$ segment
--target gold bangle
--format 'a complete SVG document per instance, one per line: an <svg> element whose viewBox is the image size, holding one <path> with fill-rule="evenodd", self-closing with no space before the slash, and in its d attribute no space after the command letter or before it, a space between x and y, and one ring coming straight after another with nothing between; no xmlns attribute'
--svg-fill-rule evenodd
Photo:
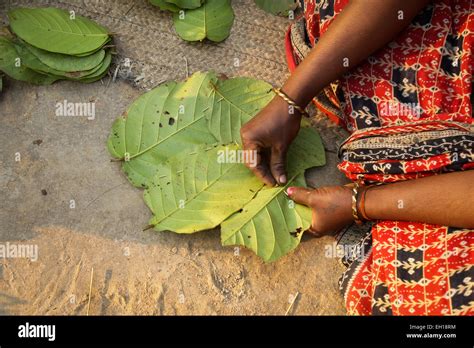
<svg viewBox="0 0 474 348"><path fill-rule="evenodd" d="M356 224L360 225L364 222L360 219L359 214L357 207L357 203L359 194L359 190L360 186L358 182L355 182L354 186L352 188L352 207L351 205L352 211L352 216Z"/></svg>
<svg viewBox="0 0 474 348"><path fill-rule="evenodd" d="M365 209L366 193L375 185L368 185L370 186L366 186L359 189L357 200L357 206L356 204L358 215L362 221L366 222L371 220L367 215Z"/></svg>
<svg viewBox="0 0 474 348"><path fill-rule="evenodd" d="M295 109L299 111L301 114L302 115L306 117L309 117L309 115L305 110L305 108L301 107L286 94L278 88L273 88L274 93L275 93L284 100L291 106Z"/></svg>

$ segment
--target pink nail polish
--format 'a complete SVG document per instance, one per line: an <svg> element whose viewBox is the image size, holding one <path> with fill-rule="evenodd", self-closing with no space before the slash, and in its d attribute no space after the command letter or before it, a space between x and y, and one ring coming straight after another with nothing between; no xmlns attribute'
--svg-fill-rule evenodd
<svg viewBox="0 0 474 348"><path fill-rule="evenodd" d="M290 196L294 193L295 189L295 187L289 187L286 192L288 192L286 193Z"/></svg>

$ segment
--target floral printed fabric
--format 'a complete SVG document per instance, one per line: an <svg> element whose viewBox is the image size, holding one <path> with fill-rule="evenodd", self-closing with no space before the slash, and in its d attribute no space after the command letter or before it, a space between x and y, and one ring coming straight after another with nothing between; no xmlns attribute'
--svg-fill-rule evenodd
<svg viewBox="0 0 474 348"><path fill-rule="evenodd" d="M351 179L372 183L388 183L454 171L474 169L474 132L472 110L472 74L474 67L473 45L474 41L474 0L441 0L430 3L397 38L338 81L340 93L336 93L341 110L340 123L352 133L340 148L341 163L338 168ZM353 262L341 278L340 284L349 314L368 315L474 315L474 230L410 222L378 221L361 242L364 257ZM304 0L306 35L310 46L316 44L329 28L333 20L347 6L348 0ZM474 214L474 207L466 207L465 214ZM287 43L287 51L295 47Z"/></svg>

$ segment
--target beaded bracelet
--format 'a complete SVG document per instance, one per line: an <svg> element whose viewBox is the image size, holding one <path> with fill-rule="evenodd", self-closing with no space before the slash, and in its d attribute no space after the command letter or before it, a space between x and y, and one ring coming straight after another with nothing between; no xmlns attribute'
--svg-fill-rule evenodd
<svg viewBox="0 0 474 348"><path fill-rule="evenodd" d="M295 109L299 111L303 116L308 117L309 117L309 115L304 108L300 106L294 101L286 94L278 88L273 88L273 91L280 97L284 100L291 106Z"/></svg>

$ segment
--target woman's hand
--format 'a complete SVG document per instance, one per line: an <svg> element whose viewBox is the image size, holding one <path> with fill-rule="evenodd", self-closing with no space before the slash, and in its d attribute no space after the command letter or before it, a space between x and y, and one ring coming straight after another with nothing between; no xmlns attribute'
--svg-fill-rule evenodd
<svg viewBox="0 0 474 348"><path fill-rule="evenodd" d="M312 209L312 225L309 231L318 236L320 236L338 231L342 228L350 224L353 220L351 206L351 199L352 195L350 186L330 186L316 189L309 189L301 187L289 187L286 192L291 199L297 203L305 205Z"/></svg>
<svg viewBox="0 0 474 348"><path fill-rule="evenodd" d="M247 167L253 171L265 184L272 186L286 184L287 180L286 168L286 156L289 146L297 135L300 128L301 116L297 110L290 109L287 103L277 95L269 104L252 119L242 127L240 131L244 150L249 151L256 151L257 155L257 159L256 163L246 163Z"/></svg>

